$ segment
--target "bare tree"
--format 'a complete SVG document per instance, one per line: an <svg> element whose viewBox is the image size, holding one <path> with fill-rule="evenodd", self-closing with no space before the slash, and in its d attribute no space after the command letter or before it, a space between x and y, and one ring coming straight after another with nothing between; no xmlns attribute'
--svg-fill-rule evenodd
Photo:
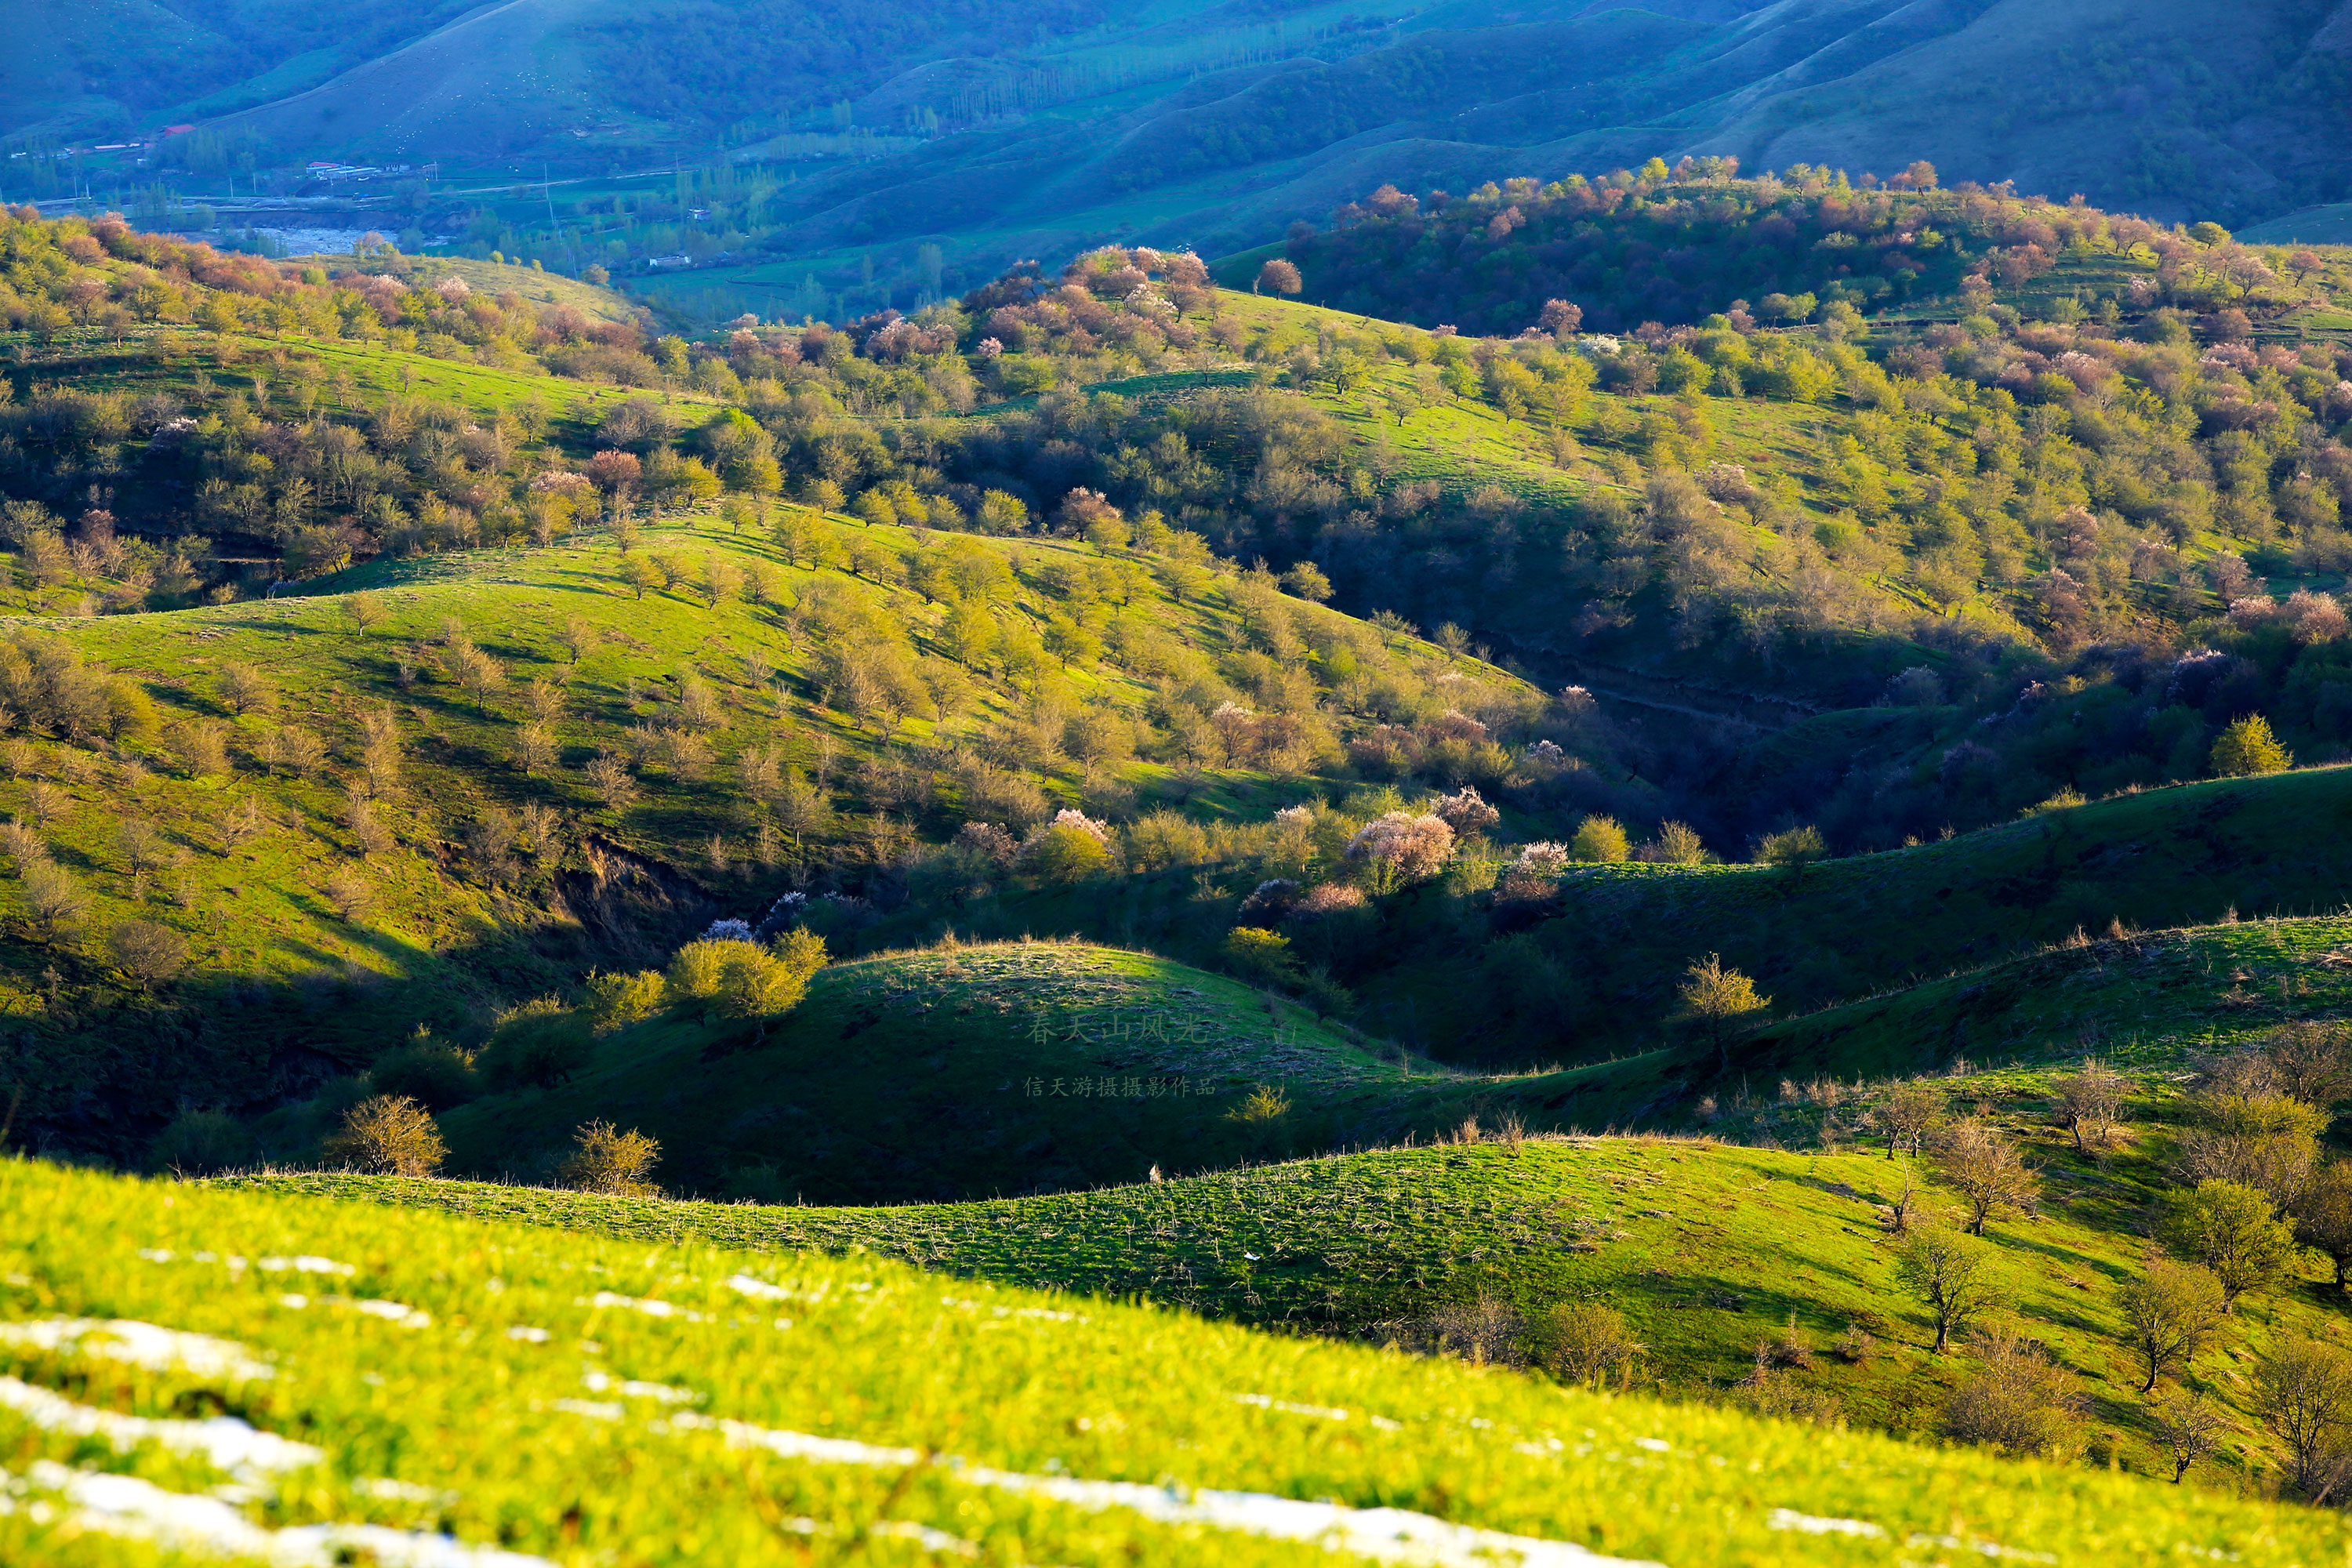
<svg viewBox="0 0 2352 1568"><path fill-rule="evenodd" d="M275 690L266 678L255 666L238 660L222 666L218 680L219 694L224 703L240 716L267 709L274 700Z"/></svg>
<svg viewBox="0 0 2352 1568"><path fill-rule="evenodd" d="M2158 1444L2174 1464L2173 1482L2179 1485L2188 1469L2201 1459L2220 1451L2230 1426L2223 1415L2202 1394L2189 1390L2177 1389L2149 1405L2149 1420Z"/></svg>
<svg viewBox="0 0 2352 1568"><path fill-rule="evenodd" d="M613 752L602 752L587 764L586 772L591 786L608 807L616 810L624 809L635 800L638 786L625 761Z"/></svg>
<svg viewBox="0 0 2352 1568"><path fill-rule="evenodd" d="M2267 1428L2285 1447L2294 1484L2315 1503L2322 1503L2344 1482L2347 1467L2344 1442L2347 1423L2352 1423L2352 1357L2337 1347L2306 1338L2286 1338L2257 1361L2252 1384L2252 1409Z"/></svg>
<svg viewBox="0 0 2352 1568"><path fill-rule="evenodd" d="M20 869L20 889L27 907L47 935L53 938L79 921L89 910L92 898L75 874L47 858L26 861Z"/></svg>
<svg viewBox="0 0 2352 1568"><path fill-rule="evenodd" d="M2103 1142L2116 1121L2129 1082L2096 1059L2086 1059L2077 1073L2055 1081L2053 1110L2059 1124L2071 1131L2079 1152L2087 1152L2090 1140Z"/></svg>
<svg viewBox="0 0 2352 1568"><path fill-rule="evenodd" d="M1987 1220L2010 1212L2029 1212L2038 1193L2038 1184L2013 1143L1990 1125L1971 1120L1954 1128L1939 1152L1942 1174L1968 1201L1970 1234L1982 1237Z"/></svg>
<svg viewBox="0 0 2352 1568"><path fill-rule="evenodd" d="M1933 1352L1940 1354L1948 1349L1951 1334L1982 1313L1991 1304L1993 1282L1989 1277L1990 1253L1983 1242L1942 1226L1927 1226L1912 1232L1897 1257L1897 1279L1921 1297L1931 1311L1937 1331Z"/></svg>
<svg viewBox="0 0 2352 1568"><path fill-rule="evenodd" d="M1914 1079L1892 1084L1872 1114L1887 1135L1889 1159L1906 1147L1916 1157L1920 1153L1927 1135L1945 1114L1947 1102L1942 1087L1926 1079Z"/></svg>
<svg viewBox="0 0 2352 1568"><path fill-rule="evenodd" d="M2328 1257L2334 1267L2336 1283L2339 1289L2347 1289L2347 1268L2352 1267L2352 1162L2338 1161L2323 1167L2300 1194L2294 1208L2296 1239Z"/></svg>

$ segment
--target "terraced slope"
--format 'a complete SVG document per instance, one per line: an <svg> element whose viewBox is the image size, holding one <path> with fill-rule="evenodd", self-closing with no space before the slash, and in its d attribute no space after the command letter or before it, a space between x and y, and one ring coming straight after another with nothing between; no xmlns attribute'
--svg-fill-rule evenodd
<svg viewBox="0 0 2352 1568"><path fill-rule="evenodd" d="M1167 1311L952 1283L895 1264L614 1240L284 1195L173 1188L13 1161L0 1167L0 1418L12 1497L49 1505L0 1510L0 1555L63 1564L158 1563L142 1531L232 1542L241 1555L324 1562L333 1547L421 1561L410 1533L448 1536L436 1560L478 1568L721 1561L751 1565L845 1553L873 1562L1430 1563L1890 1563L1933 1546L2111 1563L2220 1553L2251 1564L2313 1563L2342 1552L2347 1526L2336 1516L2087 1469L2026 1465L1641 1399L1562 1392L1501 1372L1251 1333Z"/></svg>

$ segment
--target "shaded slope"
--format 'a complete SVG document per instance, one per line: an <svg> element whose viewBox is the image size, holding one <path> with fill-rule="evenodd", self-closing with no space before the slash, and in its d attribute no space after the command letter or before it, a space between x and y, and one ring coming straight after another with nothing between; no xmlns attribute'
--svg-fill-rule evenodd
<svg viewBox="0 0 2352 1568"><path fill-rule="evenodd" d="M1339 939L1327 962L1361 996L1358 1022L1415 1050L1467 1067L1589 1062L1659 1048L1688 964L1713 953L1750 976L1785 1016L1987 963L2122 924L2145 930L2334 909L2352 868L2352 769L2326 768L2143 791L1907 848L1820 862L1798 871L1760 865L1685 867L1635 863L1571 867L1549 900L1509 902L1432 883L1385 901L1377 924ZM957 929L990 937L1033 930L1126 931L1165 951L1189 954L1223 931L1200 907L1189 877L1135 878L1116 901L1064 890L1007 892L959 912ZM1614 1102L1587 1127L1630 1112Z"/></svg>
<svg viewBox="0 0 2352 1568"><path fill-rule="evenodd" d="M1062 943L1014 943L878 955L823 971L801 1007L763 1032L683 1018L639 1026L604 1041L591 1064L562 1087L488 1097L443 1116L456 1169L546 1180L570 1149L574 1128L597 1118L652 1133L666 1150L659 1179L675 1189L779 1201L875 1202L1069 1190L1311 1150L1429 1136L1471 1115L1512 1110L1550 1126L1540 1105L1576 1081L1562 1077L1489 1079L1440 1070L1234 981L1139 952ZM1286 1108L1252 1110L1249 1097L1265 1089Z"/></svg>

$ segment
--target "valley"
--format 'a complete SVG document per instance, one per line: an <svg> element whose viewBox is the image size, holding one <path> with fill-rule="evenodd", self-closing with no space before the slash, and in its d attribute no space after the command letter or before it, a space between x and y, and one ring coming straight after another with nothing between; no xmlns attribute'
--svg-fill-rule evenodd
<svg viewBox="0 0 2352 1568"><path fill-rule="evenodd" d="M1875 175L1697 152L1601 175L1516 161L1454 195L1355 181L1328 226L1188 249L1055 230L911 301L812 285L789 307L680 303L625 275L376 237L348 252L272 258L115 215L0 214L0 1553L47 1563L898 1562L1883 1563L1954 1560L2309 1562L2342 1550L2352 1452L2352 1175L2336 1115L2351 1100L2352 249L2143 216L1890 161ZM1196 66L1255 77L1254 102L1343 103L1328 77L1417 92L1393 39L1332 16ZM265 117L429 66L483 28L647 27L582 7L451 14L382 57L313 61L223 116ZM1790 24L1702 9L1522 19L1664 68ZM971 73L955 90L1043 119L1070 83L1139 91L1152 69L1103 35L1090 75ZM919 119L858 164L877 213L898 170L965 135ZM614 68L584 45L548 58L551 105ZM1854 70L1924 69L1925 41Z"/></svg>

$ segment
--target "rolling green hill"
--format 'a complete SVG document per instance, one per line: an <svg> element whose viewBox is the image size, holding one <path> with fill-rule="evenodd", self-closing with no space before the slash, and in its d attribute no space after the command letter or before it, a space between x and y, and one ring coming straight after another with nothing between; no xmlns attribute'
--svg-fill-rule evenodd
<svg viewBox="0 0 2352 1568"><path fill-rule="evenodd" d="M1485 1086L1320 1023L1310 1011L1228 979L1133 952L1046 942L956 947L860 959L824 970L802 1005L755 1040L749 1029L676 1017L614 1035L567 1085L478 1100L441 1119L457 1170L547 1176L583 1121L604 1119L655 1135L667 1151L660 1178L674 1188L823 1203L1067 1190L1139 1179L1150 1167L1204 1171L1297 1148L1381 1142L1454 1123ZM1260 1088L1287 1098L1287 1113L1251 1119L1244 1101Z"/></svg>
<svg viewBox="0 0 2352 1568"><path fill-rule="evenodd" d="M1377 924L1339 933L1326 951L1332 975L1360 993L1360 1022L1397 1041L1459 1065L1585 1062L1656 1048L1688 964L1712 952L1752 977L1784 1016L2035 952L2077 936L2335 910L2346 875L2332 824L2352 819L2352 772L2330 768L2137 792L1906 848L1828 860L1803 867L1630 864L1570 867L1549 897L1518 900L1434 882L1389 900ZM1201 908L1189 882L1166 873L1110 889L1011 889L957 911L956 929L987 938L1038 930L1128 931L1170 951L1204 952L1232 917ZM905 940L937 918L919 910L877 929L875 941ZM1925 1058L1887 1064L1904 1070L1932 1065Z"/></svg>
<svg viewBox="0 0 2352 1568"><path fill-rule="evenodd" d="M836 1209L686 1204L529 1189L335 1174L257 1176L263 1188L553 1225L642 1242L885 1256L1006 1285L1054 1287L1112 1299L1137 1296L1262 1326L1423 1345L1449 1331L1477 1342L1460 1310L1495 1303L1520 1315L1488 1331L1487 1355L1503 1356L1560 1300L1600 1300L1621 1310L1649 1353L1641 1384L1680 1397L1738 1398L1762 1344L1793 1334L1802 1352L1787 1380L1853 1424L1932 1436L1964 1363L1929 1354L1933 1321L1898 1280L1883 1213L1903 1186L1902 1168L1877 1152L1786 1152L1675 1138L1493 1139L1265 1166L1160 1184L985 1204ZM1987 1101L2038 1162L2043 1194L2034 1215L1990 1227L2001 1312L2084 1380L2092 1461L2161 1474L2113 1293L2144 1261L2144 1225L2166 1186L2164 1129L2136 1121L2120 1147L2084 1158L2042 1116L2047 1079L2015 1074L1953 1081L1955 1102ZM2232 1407L2234 1454L2261 1454L2240 1368L2278 1335L2334 1331L2342 1306L2326 1270L2305 1260L2288 1282L2229 1327L2198 1382ZM2174 1091L2159 1087L2133 1100L2132 1117L2161 1116ZM1855 1327L1875 1343L1845 1354L1830 1347ZM1930 1209L1951 1201L1923 1165Z"/></svg>
<svg viewBox="0 0 2352 1568"><path fill-rule="evenodd" d="M407 1532L447 1536L442 1562L587 1564L618 1550L650 1563L801 1561L813 1543L889 1563L970 1552L989 1561L1076 1560L1108 1552L1137 1563L1474 1562L1892 1562L1908 1540L2105 1560L2219 1552L2252 1564L2308 1562L2340 1546L2331 1516L2082 1468L2018 1464L1700 1408L1544 1388L1505 1372L1256 1335L1163 1310L940 1282L895 1264L614 1240L286 1196L154 1186L11 1161L0 1186L11 1494L48 1504L0 1512L0 1542L47 1563L151 1564L163 1520L189 1545L207 1536L232 1552L426 1550ZM194 1499L234 1476L233 1500Z"/></svg>
<svg viewBox="0 0 2352 1568"><path fill-rule="evenodd" d="M204 1098L227 1107L267 1105L367 1060L420 1024L472 1037L503 1006L573 984L589 965L652 962L714 915L760 915L841 847L880 831L886 858L915 826L950 836L966 814L1030 823L1127 773L1150 790L1165 770L1123 760L1108 774L1063 751L1057 716L1041 764L1054 794L969 752L1034 716L1034 688L984 657L974 668L907 643L940 637L948 611L903 585L906 563L939 550L938 537L811 518L794 567L775 548L706 521L645 532L632 560L672 563L641 595L620 581L620 553L576 543L357 568L320 595L100 619L75 627L74 653L156 704L114 743L16 740L0 804L25 822L0 983L35 1026L18 1047L26 1121L128 1154L187 1089L188 1060L147 1047L160 1030L203 1062ZM1129 593L1124 656L1053 677L1053 714L1136 712L1152 695L1139 658L1185 661L1246 638L1232 606L1170 595L1145 577ZM1243 767L1192 790L1202 810L1262 815L1305 786ZM110 933L135 921L168 931L181 962L144 984L123 970ZM971 542L980 565L1085 562L1075 547ZM29 857L67 873L67 906L46 919L27 903L22 874ZM1335 614L1299 604L1307 623L1385 647ZM883 651L898 664L863 667L841 650L853 634ZM587 767L610 754L625 771L598 784ZM37 639L53 623L26 616L16 630ZM239 712L228 681L251 682Z"/></svg>

